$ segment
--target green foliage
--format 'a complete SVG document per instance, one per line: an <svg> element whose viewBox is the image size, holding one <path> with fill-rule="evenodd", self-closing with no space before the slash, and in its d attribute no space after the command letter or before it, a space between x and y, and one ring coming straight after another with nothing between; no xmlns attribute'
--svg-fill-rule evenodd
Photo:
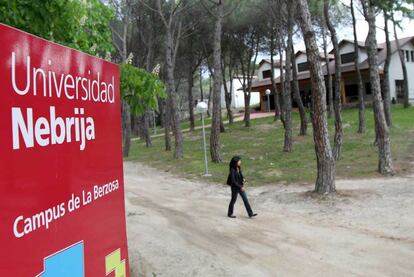
<svg viewBox="0 0 414 277"><path fill-rule="evenodd" d="M165 98L166 96L164 83L154 74L128 64L120 64L120 77L121 97L130 105L131 113L135 115L143 114L148 109L157 109L157 97Z"/></svg>
<svg viewBox="0 0 414 277"><path fill-rule="evenodd" d="M335 28L340 28L340 27L349 25L352 23L351 16L348 9L341 1L337 0L329 0L329 9L330 19ZM325 27L324 8L324 1L320 0L310 0L309 3L309 7L312 17L313 21L315 22L317 26L321 27Z"/></svg>
<svg viewBox="0 0 414 277"><path fill-rule="evenodd" d="M101 54L112 51L112 39L109 24L114 15L113 11L98 0L0 0L0 20L1 22L41 37L94 55Z"/></svg>
<svg viewBox="0 0 414 277"><path fill-rule="evenodd" d="M397 12L401 12L403 17L407 17L413 19L414 17L413 4L414 6L414 0L373 0L373 5L374 5L383 11L392 14Z"/></svg>

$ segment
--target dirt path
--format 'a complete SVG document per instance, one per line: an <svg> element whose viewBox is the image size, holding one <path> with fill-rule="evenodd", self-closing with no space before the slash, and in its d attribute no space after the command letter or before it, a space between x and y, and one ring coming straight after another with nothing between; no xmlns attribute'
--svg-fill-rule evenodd
<svg viewBox="0 0 414 277"><path fill-rule="evenodd" d="M337 181L337 188L341 190L340 196L335 199L319 199L306 192L313 188L309 186L271 186L249 189L248 193L252 206L259 215L256 219L248 219L240 198L235 207L237 219L230 219L225 216L230 193L228 187L184 181L140 164L127 162L125 166L126 198L128 237L132 276L319 276L414 276L414 177L352 181Z"/></svg>

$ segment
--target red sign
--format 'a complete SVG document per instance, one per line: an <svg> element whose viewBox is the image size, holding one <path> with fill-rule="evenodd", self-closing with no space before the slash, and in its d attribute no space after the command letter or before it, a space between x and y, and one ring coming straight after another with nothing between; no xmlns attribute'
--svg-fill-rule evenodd
<svg viewBox="0 0 414 277"><path fill-rule="evenodd" d="M128 269L121 142L119 72L117 65L36 37L7 26L0 24L0 246L0 276L100 276L129 276Z"/></svg>

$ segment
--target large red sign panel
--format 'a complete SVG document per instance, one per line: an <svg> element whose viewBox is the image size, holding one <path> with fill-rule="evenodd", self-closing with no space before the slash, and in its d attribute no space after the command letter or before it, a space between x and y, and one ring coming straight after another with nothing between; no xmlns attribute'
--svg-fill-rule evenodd
<svg viewBox="0 0 414 277"><path fill-rule="evenodd" d="M117 65L36 37L7 26L0 24L0 241L0 276L56 276L60 277L95 276L129 276L125 216L121 142L119 70Z"/></svg>

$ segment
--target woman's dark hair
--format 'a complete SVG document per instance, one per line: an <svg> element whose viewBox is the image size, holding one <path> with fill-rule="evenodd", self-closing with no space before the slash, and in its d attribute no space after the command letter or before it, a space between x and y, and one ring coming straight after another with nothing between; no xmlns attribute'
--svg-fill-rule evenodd
<svg viewBox="0 0 414 277"><path fill-rule="evenodd" d="M230 171L232 169L236 169L237 167L238 162L242 159L241 158L240 156L234 156L231 160L229 166Z"/></svg>

